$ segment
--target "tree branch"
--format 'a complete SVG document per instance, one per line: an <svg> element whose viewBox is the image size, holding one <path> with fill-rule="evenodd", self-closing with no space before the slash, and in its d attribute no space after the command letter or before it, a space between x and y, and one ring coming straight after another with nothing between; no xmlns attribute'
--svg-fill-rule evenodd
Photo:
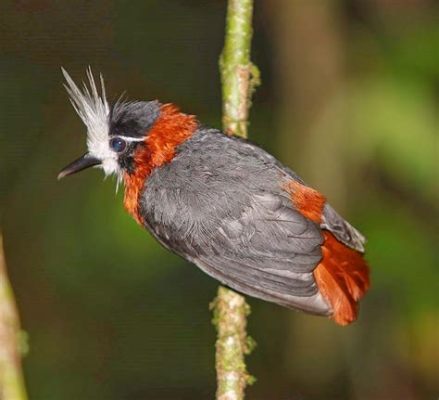
<svg viewBox="0 0 439 400"><path fill-rule="evenodd" d="M225 43L220 60L220 69L222 85L223 103L223 124L226 134L247 138L248 115L251 104L251 96L255 88L259 83L259 71L250 61L252 29L253 0L229 0L227 12ZM245 355L250 353L255 344L251 338L247 336L247 317L250 312L250 308L246 302L244 297L227 288L219 287L217 297L211 304L214 314L214 323L217 329L216 356L217 390L216 400L244 400L246 386L255 380L248 374L245 362Z"/></svg>
<svg viewBox="0 0 439 400"><path fill-rule="evenodd" d="M26 400L27 398L21 366L20 352L21 334L18 312L15 301L12 289L8 279L1 232L0 233L0 399L5 400Z"/></svg>
<svg viewBox="0 0 439 400"><path fill-rule="evenodd" d="M230 135L236 135L247 139L248 112L251 105L251 96L256 86L260 83L258 68L252 64L250 58L252 31L253 0L229 0L228 4L226 26L225 43L223 51L220 58L220 68L222 85L223 105L223 124L225 132Z"/></svg>

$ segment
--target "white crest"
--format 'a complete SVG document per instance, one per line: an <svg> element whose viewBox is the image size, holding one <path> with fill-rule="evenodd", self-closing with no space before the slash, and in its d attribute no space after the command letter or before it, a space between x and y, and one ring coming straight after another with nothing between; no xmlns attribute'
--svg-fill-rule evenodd
<svg viewBox="0 0 439 400"><path fill-rule="evenodd" d="M115 172L120 180L120 169L117 160L117 154L110 149L109 144L109 134L110 124L109 119L110 109L107 101L103 77L100 73L100 94L90 67L86 71L88 81L88 85L83 82L82 90L78 87L64 68L62 68L62 72L65 78L66 82L64 86L69 94L70 100L75 110L87 128L87 145L89 153L93 156L101 160L103 170L107 176Z"/></svg>

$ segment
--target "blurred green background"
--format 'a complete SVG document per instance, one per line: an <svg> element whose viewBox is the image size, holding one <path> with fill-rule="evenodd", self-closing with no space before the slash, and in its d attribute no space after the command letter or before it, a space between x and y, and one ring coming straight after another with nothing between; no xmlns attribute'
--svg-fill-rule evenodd
<svg viewBox="0 0 439 400"><path fill-rule="evenodd" d="M158 99L179 104L185 111L197 114L202 122L220 128L221 103L217 61L223 44L225 0L101 0L95 1L1 0L0 7L0 210L10 277L15 290L23 325L30 337L30 351L23 364L31 400L123 399L190 400L214 398L214 332L208 307L218 284L188 263L164 250L122 210L122 193L96 169L57 183L57 171L85 150L85 132L62 87L61 64L79 81L88 65L105 75L110 98L117 98L124 90L131 99ZM365 399L435 399L439 394L438 164L439 44L438 2L425 0L256 0L252 57L261 69L263 82L255 96L251 116L250 137L299 173L306 181L326 194L332 204L368 237L367 257L371 264L373 287L362 303L359 321L344 329L325 319L296 313L252 298L249 329L259 346L248 359L250 371L259 379L248 391L249 400Z"/></svg>

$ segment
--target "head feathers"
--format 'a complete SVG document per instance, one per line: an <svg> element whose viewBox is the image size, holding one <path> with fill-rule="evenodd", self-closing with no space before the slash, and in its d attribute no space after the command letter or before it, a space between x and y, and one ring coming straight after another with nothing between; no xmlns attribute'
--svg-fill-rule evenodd
<svg viewBox="0 0 439 400"><path fill-rule="evenodd" d="M100 74L100 79L101 93L100 95L93 75L90 66L86 71L89 87L83 82L83 87L81 91L66 70L62 67L62 72L66 80L64 86L69 94L70 100L75 110L87 127L90 140L94 135L96 140L107 140L108 136L108 118L110 110L106 97L104 82L102 74Z"/></svg>
<svg viewBox="0 0 439 400"><path fill-rule="evenodd" d="M109 144L110 107L107 101L103 77L104 76L100 75L100 94L90 67L86 71L88 81L88 85L83 81L82 90L77 86L66 70L62 68L62 72L66 81L65 87L69 95L72 105L79 116L87 127L87 144L90 155L102 160L101 166L107 176L113 173L119 173L119 168L117 162L117 155L110 149Z"/></svg>

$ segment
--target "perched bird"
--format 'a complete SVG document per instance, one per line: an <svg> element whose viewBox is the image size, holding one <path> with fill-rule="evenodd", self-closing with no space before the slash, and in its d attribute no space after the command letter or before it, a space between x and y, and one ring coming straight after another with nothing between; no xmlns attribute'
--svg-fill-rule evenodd
<svg viewBox="0 0 439 400"><path fill-rule="evenodd" d="M95 165L102 168L106 175L114 174L125 187L124 204L126 209L136 221L147 229L162 245L196 265L209 275L237 291L291 308L319 315L331 316L337 323L344 325L356 320L358 303L369 287L369 274L367 265L363 257L365 238L336 212L326 201L324 196L304 183L302 179L261 148L237 137L230 137L215 129L203 127L194 116L182 113L176 106L155 101L117 101L111 105L107 102L102 75L99 89L89 68L87 72L88 82L80 89L65 70L66 87L72 104L87 128L87 153L60 171L58 179Z"/></svg>

